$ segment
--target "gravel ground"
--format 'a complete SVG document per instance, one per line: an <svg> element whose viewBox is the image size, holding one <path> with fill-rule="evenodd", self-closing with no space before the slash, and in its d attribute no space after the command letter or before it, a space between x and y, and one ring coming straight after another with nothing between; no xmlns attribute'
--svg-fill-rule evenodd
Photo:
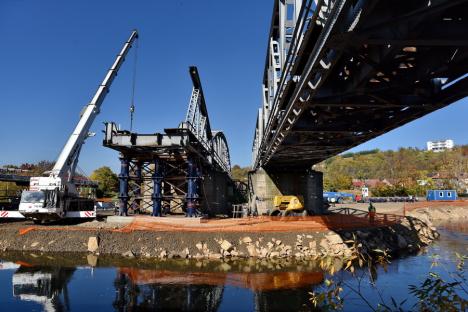
<svg viewBox="0 0 468 312"><path fill-rule="evenodd" d="M0 252L10 251L68 253L91 253L97 255L120 255L130 258L138 257L145 258L195 258L252 257L268 258L330 256L336 257L351 252L344 242L353 236L353 232L361 239L363 244L369 244L370 248L380 248L396 251L408 248L414 250L418 245L430 243L437 236L435 230L417 220L404 218L402 223L377 226L348 229L341 233L328 230L322 231L308 229L307 227L284 232L232 231L227 232L219 231L158 231L138 230L130 231L122 225L100 221L93 221L76 224L70 221L38 226L29 221L12 222L0 224ZM291 219L284 223L291 225Z"/></svg>
<svg viewBox="0 0 468 312"><path fill-rule="evenodd" d="M90 237L98 237L99 243L99 254L123 254L130 255L129 250L134 255L151 257L158 256L162 250L176 254L182 253L184 249L188 248L191 255L195 255L199 251L196 246L200 242L205 243L207 249L214 253L220 253L219 240L237 242L248 235L253 241L260 240L269 241L273 237L280 240L285 244L294 245L297 238L297 233L250 233L246 232L220 233L203 232L199 233L175 232L155 232L137 231L126 233L117 231L120 225L94 221L80 224L74 224L44 225L38 226L28 221L0 223L0 251L33 251L56 252L88 252L88 241ZM320 239L327 233L315 232L308 235L314 235L314 239ZM34 230L20 236L19 231L33 226Z"/></svg>

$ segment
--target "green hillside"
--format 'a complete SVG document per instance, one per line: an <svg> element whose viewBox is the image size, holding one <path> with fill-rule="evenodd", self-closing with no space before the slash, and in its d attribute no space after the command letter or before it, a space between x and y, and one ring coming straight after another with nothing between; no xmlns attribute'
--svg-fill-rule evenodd
<svg viewBox="0 0 468 312"><path fill-rule="evenodd" d="M468 145L462 145L446 151L437 153L413 148L401 148L397 151L387 151L373 150L354 153L345 153L331 158L315 166L314 169L324 172L324 190L340 190L353 188L352 179L362 180L371 179L387 180L392 186L382 183L374 188L373 192L375 196L408 195L421 195L425 194L426 189L437 188L457 189L459 193L466 193L468 174Z"/></svg>

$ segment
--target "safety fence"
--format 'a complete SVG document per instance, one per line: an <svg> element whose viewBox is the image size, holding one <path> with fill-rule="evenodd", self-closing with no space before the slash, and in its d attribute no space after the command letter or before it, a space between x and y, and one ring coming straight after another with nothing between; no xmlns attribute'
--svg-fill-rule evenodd
<svg viewBox="0 0 468 312"><path fill-rule="evenodd" d="M320 232L366 228L390 226L401 222L405 217L401 215L378 213L371 215L364 211L350 208L339 208L332 210L329 215L311 216L296 216L286 217L278 216L272 217L268 216L264 216L240 218L227 218L221 219L213 218L209 219L199 218L165 217L135 216L129 224L117 229L99 229L102 231L107 231L122 233L130 233L136 231L165 232L208 232L212 233L227 232L308 232L314 231ZM78 226L64 226L60 227L38 226L33 226L19 229L19 234L23 235L35 230L42 231L58 230L67 231L94 231L98 230L97 228Z"/></svg>
<svg viewBox="0 0 468 312"><path fill-rule="evenodd" d="M191 221L184 221L185 219L178 218L180 221L169 220L177 218L161 218L137 217L128 225L120 229L114 230L120 232L149 231L168 232L166 231L189 232L293 232L316 231L322 232L332 230L349 230L361 228L378 227L387 226L399 223L404 219L404 216L392 214L377 213L371 217L365 212L348 208L340 208L328 215L314 216L274 217L264 216L240 218L222 219L194 219Z"/></svg>

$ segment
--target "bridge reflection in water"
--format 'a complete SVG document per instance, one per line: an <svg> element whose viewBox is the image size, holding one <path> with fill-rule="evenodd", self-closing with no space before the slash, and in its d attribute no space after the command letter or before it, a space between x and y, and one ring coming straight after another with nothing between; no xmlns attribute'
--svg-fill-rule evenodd
<svg viewBox="0 0 468 312"><path fill-rule="evenodd" d="M282 304L290 304L291 299L298 295L293 296L286 290L302 288L321 283L324 277L323 272L269 272L247 273L203 272L192 272L161 270L152 270L133 268L119 268L115 284L117 291L117 296L113 306L122 312L128 309L157 307L163 310L217 311L222 301L224 287L229 286L240 288L250 289L254 294L256 310L285 310L286 306L282 307ZM307 292L303 292L303 296L297 299L299 306L307 301ZM288 300L280 300L283 295Z"/></svg>
<svg viewBox="0 0 468 312"><path fill-rule="evenodd" d="M249 294L248 298L241 296L243 300L247 299L256 311L281 311L288 310L292 307L301 307L308 302L309 292L324 280L324 275L315 262L294 263L290 261L233 261L229 262L204 260L198 261L178 260L155 262L150 264L130 263L135 266L116 267L115 273L111 270L111 275L106 277L105 284L115 290L115 295L110 292L103 297L99 285L103 285L101 280L91 279L89 284L74 283L82 278L82 274L74 275L84 263L49 256L53 261L40 256L36 258L26 255L22 261L3 263L4 269L15 269L12 278L13 298L26 302L38 303L43 311L68 311L77 306L96 307L96 304L118 311L153 310L170 311L212 311L225 310L220 306L228 301L226 289L246 290ZM78 303L75 296L69 295L69 287L74 293L83 291L83 286L92 290L100 302L83 294ZM98 272L104 267L97 267ZM66 262L65 266L59 265ZM245 302L241 305L245 308Z"/></svg>

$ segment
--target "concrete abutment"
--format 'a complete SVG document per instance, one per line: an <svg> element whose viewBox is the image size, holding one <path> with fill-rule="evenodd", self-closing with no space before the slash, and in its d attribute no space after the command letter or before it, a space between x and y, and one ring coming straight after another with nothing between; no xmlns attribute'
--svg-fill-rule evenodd
<svg viewBox="0 0 468 312"><path fill-rule="evenodd" d="M325 212L323 202L323 173L309 169L272 168L260 168L255 171L250 173L249 178L250 189L251 188L249 202L252 211L257 211L259 215L269 213L273 207L273 200L276 195L299 195L304 197L304 205L309 214L321 214Z"/></svg>

